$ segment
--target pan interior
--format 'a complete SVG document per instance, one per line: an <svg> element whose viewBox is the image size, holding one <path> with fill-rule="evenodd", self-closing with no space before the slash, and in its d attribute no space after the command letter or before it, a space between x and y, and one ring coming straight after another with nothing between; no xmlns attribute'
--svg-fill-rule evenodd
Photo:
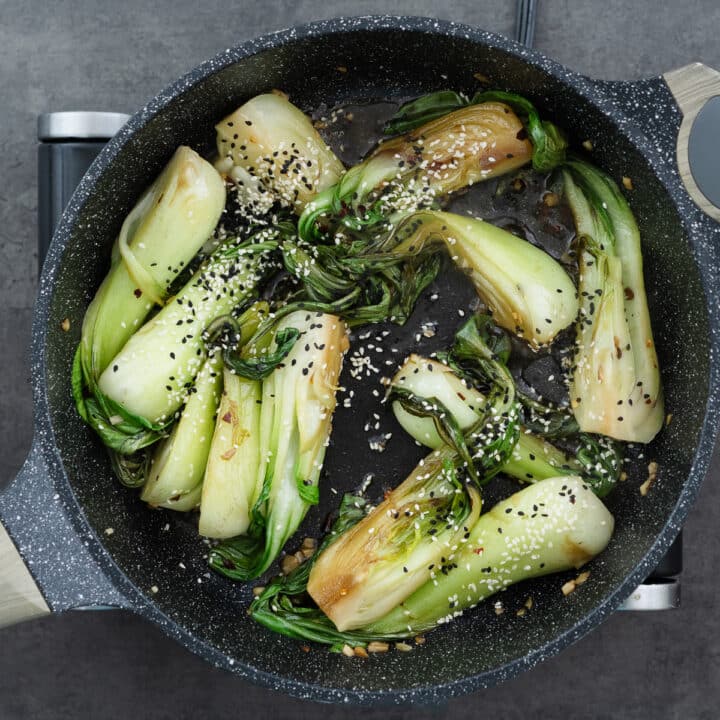
<svg viewBox="0 0 720 720"><path fill-rule="evenodd" d="M680 218L666 192L644 158L613 122L560 78L500 48L462 37L387 29L339 33L296 40L258 52L199 80L180 93L135 133L96 180L94 188L65 241L50 311L46 350L46 375L53 427L67 477L87 519L123 573L167 616L168 622L203 646L221 651L240 673L250 669L302 683L352 691L384 692L432 686L486 673L539 649L588 615L644 557L679 499L694 456L708 394L709 355L708 322L699 274ZM152 512L113 479L103 449L77 416L70 395L70 366L86 306L107 270L110 248L126 212L181 142L202 150L212 138L212 124L253 95L279 87L304 109L403 98L446 87L473 92L479 72L495 85L527 95L578 142L593 140L595 161L615 177L631 176L635 190L628 196L642 230L647 288L666 393L667 410L674 418L655 444L644 450L641 462L657 460L661 479L646 498L637 491L641 476L622 484L607 502L616 518L616 533L608 550L590 566L591 580L567 599L559 591L566 577L555 576L507 590L501 598L509 611L497 617L490 602L429 636L426 644L410 653L391 653L354 663L318 648L304 653L298 643L273 634L252 622L246 614L251 589L209 574L204 558L207 549L188 520L168 512ZM419 454L371 394L384 370L359 384L347 378L347 364L343 383L356 390L352 408L339 407L331 449L328 454L320 507L312 510L300 535L317 534L329 509L336 506L341 492L356 489L368 472L375 474L374 490L397 484L410 470ZM395 342L401 358L414 344L413 334L422 321L442 318L436 347L453 332L458 309L471 298L446 275L440 282L438 303L431 304L426 295L406 329L393 328L382 344L388 349ZM374 411L381 415L381 430L394 433L385 453L370 453L363 427ZM533 610L520 618L515 612L532 595ZM59 329L64 317L71 320L71 332Z"/></svg>

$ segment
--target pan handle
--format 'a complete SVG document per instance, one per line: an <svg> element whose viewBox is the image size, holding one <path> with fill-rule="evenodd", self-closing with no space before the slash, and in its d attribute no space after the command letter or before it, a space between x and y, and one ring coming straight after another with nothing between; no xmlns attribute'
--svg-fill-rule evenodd
<svg viewBox="0 0 720 720"><path fill-rule="evenodd" d="M50 613L50 609L31 574L27 568L19 552L2 524L0 522L0 628Z"/></svg>
<svg viewBox="0 0 720 720"><path fill-rule="evenodd" d="M690 196L702 211L714 219L720 221L720 137L720 72L700 63L693 63L664 74L663 78L675 99L683 115L678 135L676 148L679 173Z"/></svg>
<svg viewBox="0 0 720 720"><path fill-rule="evenodd" d="M67 488L57 487L53 480L59 470L53 467L55 460L43 454L42 443L37 434L30 453L18 475L7 485L0 484L0 627L56 612L73 609L136 608L117 583L118 572L111 563L90 549L100 547L97 539L79 523L72 522L81 513Z"/></svg>

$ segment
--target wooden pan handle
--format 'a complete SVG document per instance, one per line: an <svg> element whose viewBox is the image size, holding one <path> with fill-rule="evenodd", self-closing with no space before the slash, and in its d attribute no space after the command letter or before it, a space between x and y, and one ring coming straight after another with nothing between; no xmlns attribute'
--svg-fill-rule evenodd
<svg viewBox="0 0 720 720"><path fill-rule="evenodd" d="M720 208L705 195L698 185L691 169L689 150L691 131L698 115L709 99L720 95L720 72L699 63L694 63L666 73L663 77L683 113L683 118L677 139L677 158L680 175L689 194L702 211L716 220L720 221ZM720 146L720 126L716 132L717 142L714 147ZM716 170L720 174L720 166Z"/></svg>
<svg viewBox="0 0 720 720"><path fill-rule="evenodd" d="M0 525L0 627L20 622L31 618L49 614L50 610L44 598L26 566L21 556L1 523Z"/></svg>

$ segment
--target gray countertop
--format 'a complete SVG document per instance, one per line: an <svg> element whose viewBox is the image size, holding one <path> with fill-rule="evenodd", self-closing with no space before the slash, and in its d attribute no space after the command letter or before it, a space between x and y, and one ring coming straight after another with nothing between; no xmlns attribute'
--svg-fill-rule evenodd
<svg viewBox="0 0 720 720"><path fill-rule="evenodd" d="M362 0L223 2L78 0L44 3L37 0L0 0L0 66L3 70L0 110L0 349L0 401L0 479L15 475L29 449L33 427L27 352L36 282L36 115L47 110L100 109L131 112L175 78L218 51L258 34L318 18L376 13L432 15L473 24L510 35L514 21L513 0L466 0L441 4L424 0L388 2ZM720 503L719 472L715 468L707 480L686 525L682 609L670 613L616 614L601 628L555 658L500 687L450 702L446 707L425 711L412 710L362 711L364 717L447 717L548 718L717 718L720 699L720 619L716 612L720 573L716 511ZM205 664L141 620L122 612L86 613L75 612L0 631L0 717L10 720L32 718L121 718L312 717L321 711L328 719L352 716L350 710L296 701L257 687ZM535 47L577 71L602 79L633 79L654 75L696 60L720 68L720 5L717 0L688 0L674 4L626 0L541 0Z"/></svg>

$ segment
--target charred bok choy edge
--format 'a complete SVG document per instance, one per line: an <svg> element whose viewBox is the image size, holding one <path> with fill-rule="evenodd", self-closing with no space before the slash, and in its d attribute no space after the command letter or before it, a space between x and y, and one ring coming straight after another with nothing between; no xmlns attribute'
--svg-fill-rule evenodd
<svg viewBox="0 0 720 720"><path fill-rule="evenodd" d="M344 167L320 136L309 118L289 101L283 93L275 92L258 95L251 99L216 125L216 139L219 158L217 167L232 180L245 197L244 206L252 206L252 215L263 215L277 202L300 213L316 194L337 183L344 172Z"/></svg>
<svg viewBox="0 0 720 720"><path fill-rule="evenodd" d="M644 282L640 234L630 207L615 182L602 171L579 159L571 159L563 169L564 191L574 216L578 235L579 291L581 304L577 327L577 345L569 390L573 412L581 429L630 442L650 442L660 429L664 420L664 406L659 367L651 325Z"/></svg>
<svg viewBox="0 0 720 720"><path fill-rule="evenodd" d="M406 135L382 142L366 160L349 170L337 184L321 193L308 204L299 220L298 231L301 239L311 242L335 235L336 240L364 231L385 232L401 217L419 209L431 207L441 198L475 183L517 169L530 161L532 147L525 138L522 123L507 105L494 101L463 108L431 121Z"/></svg>
<svg viewBox="0 0 720 720"><path fill-rule="evenodd" d="M212 568L235 580L247 580L259 576L267 569L304 517L309 507L319 501L318 482L330 434L338 379L344 354L348 346L346 325L338 317L320 312L297 310L282 318L274 328L272 339L268 344L265 334L259 338L260 347L257 352L252 340L242 354L248 359L276 352L279 337L288 338L288 331L294 330L297 335L288 353L262 381L258 416L247 429L247 433L254 433L258 445L256 465L242 464L237 481L255 489L244 494L252 503L238 510L248 513L246 534L226 540L211 550L209 562ZM204 481L203 494L212 493L217 480L210 465ZM206 533L212 537L217 533L203 521L201 503L201 523ZM246 401L257 407L257 396L248 393Z"/></svg>
<svg viewBox="0 0 720 720"><path fill-rule="evenodd" d="M573 475L546 479L522 489L481 516L471 529L466 541L457 548L449 562L432 577L384 616L364 627L351 630L340 630L307 596L308 582L323 554L363 517L363 499L345 496L337 523L315 556L286 576L280 576L269 583L251 605L250 616L271 630L293 638L331 645L332 649L339 650L345 645L365 647L370 641L411 638L448 622L497 592L523 580L580 567L603 551L612 536L615 521L602 502L582 479Z"/></svg>
<svg viewBox="0 0 720 720"><path fill-rule="evenodd" d="M561 130L550 121L542 120L533 104L526 98L518 94L497 90L489 90L477 92L470 98L460 93L448 89L423 96L402 105L396 114L386 124L385 133L391 135L399 133L407 133L436 119L461 109L489 103L501 103L513 109L522 119L526 133L532 143L532 167L539 172L547 172L557 167L564 161L568 143Z"/></svg>
<svg viewBox="0 0 720 720"><path fill-rule="evenodd" d="M509 357L509 344L503 334L493 333L490 320L487 316L478 314L468 320L457 333L455 343L448 353L439 353L441 362L411 354L393 378L389 391L393 411L400 425L418 442L430 448L439 448L445 445L456 447L456 436L465 433L479 418L485 399L484 390L488 383L485 367L487 361L484 355L489 350L496 361L506 364ZM618 445L609 439L576 432L573 437L562 434L564 448L554 445L543 436L522 427L509 459L501 466L500 471L522 482L533 482L560 475L581 475L599 497L604 497L616 484L621 471L622 459Z"/></svg>

